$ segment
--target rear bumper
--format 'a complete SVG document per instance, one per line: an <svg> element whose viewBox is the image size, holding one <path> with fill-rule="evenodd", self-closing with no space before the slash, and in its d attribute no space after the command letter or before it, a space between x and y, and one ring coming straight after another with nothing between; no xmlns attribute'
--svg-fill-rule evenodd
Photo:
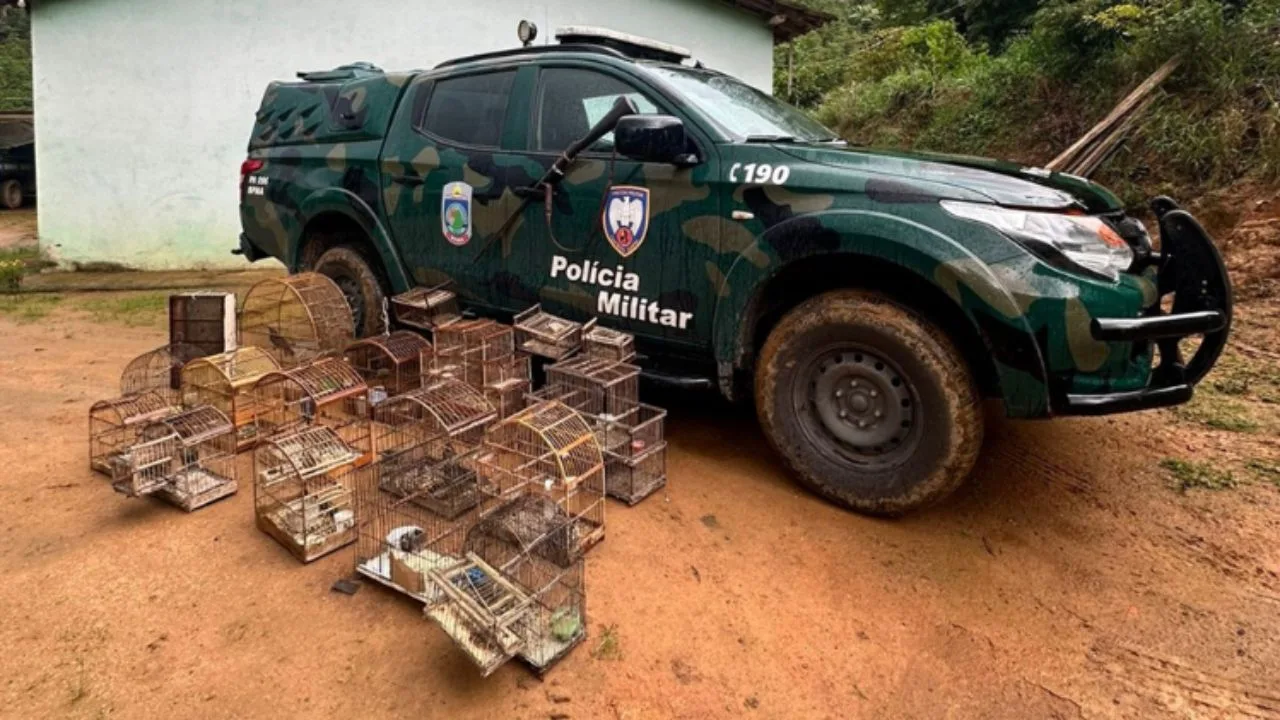
<svg viewBox="0 0 1280 720"><path fill-rule="evenodd" d="M239 237L239 246L231 251L232 254L241 255L247 259L251 263L267 257L269 254L256 247L244 232Z"/></svg>
<svg viewBox="0 0 1280 720"><path fill-rule="evenodd" d="M1058 403L1059 413L1067 415L1099 415L1164 407L1185 403L1192 398L1195 386L1216 363L1228 339L1232 317L1232 288L1221 255L1207 234L1195 219L1166 198L1159 198L1151 203L1160 223L1161 253L1150 260L1158 266L1158 291L1160 298L1173 294L1173 309L1166 314L1157 302L1144 317L1093 319L1090 332L1095 340L1110 342L1152 342L1159 349L1160 363L1153 371L1148 386L1140 390L1112 393L1068 394ZM1183 360L1179 347L1179 341L1198 335L1204 337L1191 359Z"/></svg>

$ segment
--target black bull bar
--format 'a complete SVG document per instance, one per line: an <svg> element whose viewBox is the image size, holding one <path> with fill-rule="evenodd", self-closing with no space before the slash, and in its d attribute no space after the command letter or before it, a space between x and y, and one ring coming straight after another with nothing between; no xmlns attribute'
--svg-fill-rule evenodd
<svg viewBox="0 0 1280 720"><path fill-rule="evenodd" d="M1152 201L1152 208L1159 220L1161 252L1147 261L1158 266L1157 283L1159 298L1173 294L1172 310L1165 314L1159 301L1138 318L1093 319L1090 332L1096 340L1111 342L1154 342L1159 351L1160 363L1153 371L1150 384L1145 389L1115 393L1066 395L1061 412L1070 415L1097 415L1170 406L1190 401L1196 385L1215 364L1226 345L1232 320L1232 287L1220 253L1200 224L1168 198L1160 197ZM1201 334L1203 339L1191 358L1184 362L1178 345L1182 339Z"/></svg>

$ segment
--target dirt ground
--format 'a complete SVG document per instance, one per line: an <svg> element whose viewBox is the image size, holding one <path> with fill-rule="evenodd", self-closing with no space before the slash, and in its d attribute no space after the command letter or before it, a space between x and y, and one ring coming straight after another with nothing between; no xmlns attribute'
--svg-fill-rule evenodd
<svg viewBox="0 0 1280 720"><path fill-rule="evenodd" d="M124 499L87 468L86 416L91 402L112 395L127 359L164 342L162 294L91 294L35 297L0 308L0 607L0 716L97 718L350 717L485 718L1074 718L1079 717L1280 718L1280 380L1275 306L1248 307L1219 380L1189 408L1110 418L1015 423L994 418L974 480L940 507L897 521L870 520L835 508L798 488L773 458L751 416L703 397L649 395L670 408L669 489L634 508L610 505L607 540L587 558L590 630L587 642L541 680L516 661L484 680L413 601L373 584L348 597L329 588L353 568L350 549L305 567L253 526L251 489L190 516L158 501Z"/></svg>

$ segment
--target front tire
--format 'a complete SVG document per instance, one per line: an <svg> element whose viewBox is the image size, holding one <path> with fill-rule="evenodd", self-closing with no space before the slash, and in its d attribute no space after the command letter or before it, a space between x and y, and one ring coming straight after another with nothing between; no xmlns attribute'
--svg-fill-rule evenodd
<svg viewBox="0 0 1280 720"><path fill-rule="evenodd" d="M374 264L352 246L339 246L327 250L316 261L314 270L332 279L342 291L352 312L356 337L367 337L383 333L387 327L384 321L384 304L387 296L386 285Z"/></svg>
<svg viewBox="0 0 1280 720"><path fill-rule="evenodd" d="M0 202L3 202L4 206L9 209L17 209L22 207L24 199L22 184L17 179L9 179L0 184Z"/></svg>
<svg viewBox="0 0 1280 720"><path fill-rule="evenodd" d="M767 437L804 484L830 500L865 514L896 516L935 503L953 492L971 473L983 440L983 419L977 386L961 354L942 330L910 310L876 293L845 290L818 295L788 312L774 328L762 349L756 371L755 396L758 415Z"/></svg>

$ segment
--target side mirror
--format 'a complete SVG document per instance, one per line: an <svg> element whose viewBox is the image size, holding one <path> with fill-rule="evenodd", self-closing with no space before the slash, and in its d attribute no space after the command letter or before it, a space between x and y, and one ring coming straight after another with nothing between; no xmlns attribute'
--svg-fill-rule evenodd
<svg viewBox="0 0 1280 720"><path fill-rule="evenodd" d="M698 158L689 152L690 147L684 126L680 119L666 115L628 115L619 120L614 130L616 151L620 154L636 161L685 165L695 164Z"/></svg>

